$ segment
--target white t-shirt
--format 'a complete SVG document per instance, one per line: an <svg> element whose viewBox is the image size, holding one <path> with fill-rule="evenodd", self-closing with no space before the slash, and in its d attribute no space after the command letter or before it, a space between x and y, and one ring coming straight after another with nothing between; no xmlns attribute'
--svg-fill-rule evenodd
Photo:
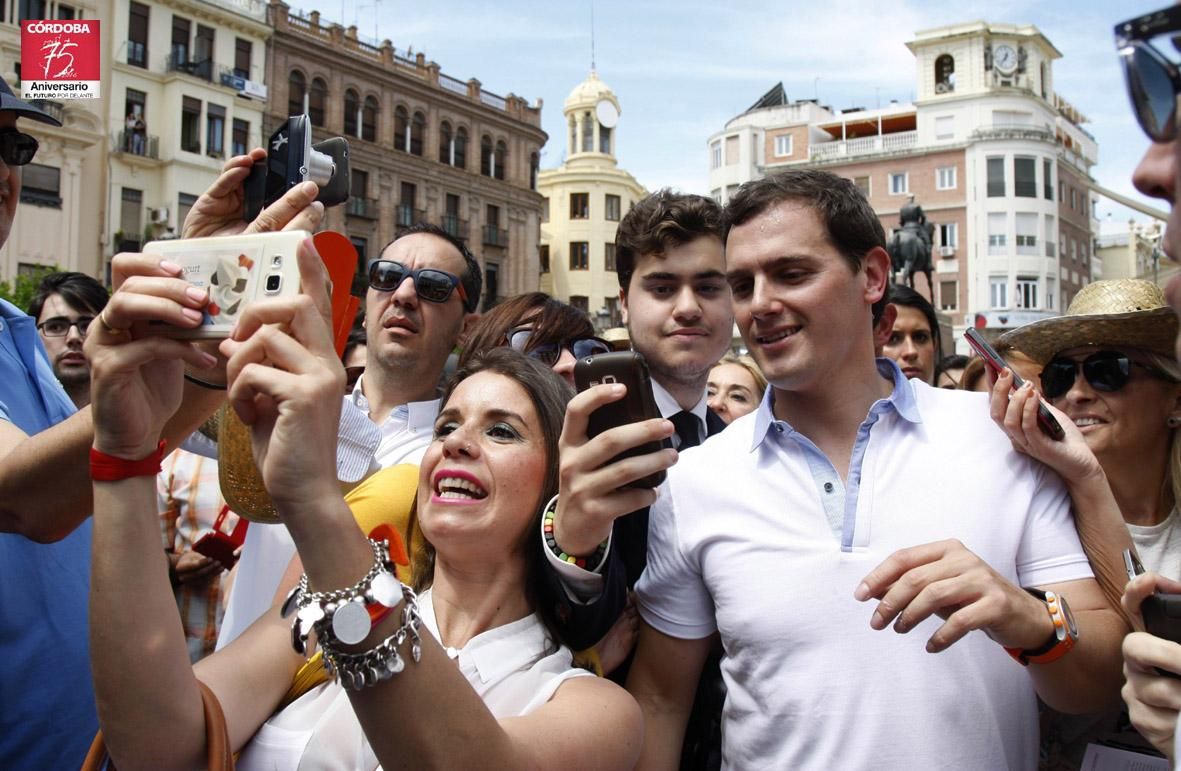
<svg viewBox="0 0 1181 771"><path fill-rule="evenodd" d="M833 482L816 447L771 414L771 390L756 412L734 421L726 430L682 454L651 511L648 567L635 589L644 621L673 638L700 639L719 629L725 652L721 667L728 693L723 716L723 757L726 768L825 769L1036 768L1038 735L1035 695L1027 672L982 632L972 633L941 654L927 654L924 643L943 622L935 616L904 635L868 625L877 602L857 602L852 595L863 577L897 549L953 538L958 539L1015 585L1037 586L1090 577L1091 570L1077 538L1065 489L1050 471L1017 453L989 417L986 395L938 389L903 379L894 365L878 365L896 381L893 396L876 404L861 429L844 486ZM825 507L825 495L843 496L843 502Z"/></svg>
<svg viewBox="0 0 1181 771"><path fill-rule="evenodd" d="M1129 524L1128 529L1139 556L1146 569L1173 580L1181 580L1181 519L1175 507L1165 519L1156 525L1144 526Z"/></svg>
<svg viewBox="0 0 1181 771"><path fill-rule="evenodd" d="M243 751L236 764L237 771L369 771L380 768L342 686L329 682L312 689L265 723ZM456 655L459 669L496 718L525 716L547 703L562 684L572 678L592 675L587 671L573 667L571 651L553 642L538 616L531 615L475 636ZM439 634L429 589L417 599L423 624L437 640ZM407 654L407 668L415 666Z"/></svg>

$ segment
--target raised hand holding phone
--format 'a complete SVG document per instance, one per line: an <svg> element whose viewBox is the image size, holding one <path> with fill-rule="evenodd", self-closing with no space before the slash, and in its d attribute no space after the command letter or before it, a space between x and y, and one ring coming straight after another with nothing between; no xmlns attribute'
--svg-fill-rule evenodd
<svg viewBox="0 0 1181 771"><path fill-rule="evenodd" d="M976 329L970 327L965 333L965 339L973 349L985 362L995 377L999 377L1008 366L1004 360ZM1038 412L1038 425L1045 434L1058 442L1064 438L1065 433L1060 423L1046 406L1039 401ZM1016 390L1025 385L1025 381L1016 372L1012 372L1013 383L1011 389Z"/></svg>

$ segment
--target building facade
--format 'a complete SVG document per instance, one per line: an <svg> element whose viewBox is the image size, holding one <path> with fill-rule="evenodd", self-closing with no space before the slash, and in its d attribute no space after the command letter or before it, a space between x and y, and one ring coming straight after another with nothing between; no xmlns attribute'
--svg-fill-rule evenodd
<svg viewBox="0 0 1181 771"><path fill-rule="evenodd" d="M1104 222L1095 241L1095 257L1102 265L1104 279L1115 279L1132 278L1152 281L1163 289L1181 268L1164 254L1161 248L1161 239L1165 224L1159 221L1139 222L1130 220L1126 223Z"/></svg>
<svg viewBox="0 0 1181 771"><path fill-rule="evenodd" d="M540 172L538 189L545 198L545 213L541 231L541 289L589 314L599 330L620 326L619 287L615 264L615 235L621 217L647 193L631 174L618 167L615 151L617 122L621 111L617 97L592 69L591 74L570 93L563 106L568 128L565 161L560 167Z"/></svg>
<svg viewBox="0 0 1181 771"><path fill-rule="evenodd" d="M290 115L307 111L312 121L315 141L338 135L349 139L352 196L346 205L327 210L325 227L347 234L358 250L360 272L401 229L418 222L433 222L466 242L483 266L485 282L483 307L489 308L502 298L538 288L539 232L543 200L536 190L540 151L547 137L541 129L541 101L532 106L513 94L503 97L483 89L478 80L460 81L441 72L439 66L420 53L411 58L385 40L378 46L358 38L356 27L323 22L316 11L303 18L278 0L272 0L269 13L274 29L269 64L273 94L264 123L266 136Z"/></svg>
<svg viewBox="0 0 1181 771"><path fill-rule="evenodd" d="M62 128L24 119L19 124L21 130L34 136L40 144L34 162L23 167L21 199L8 241L0 249L0 280L9 280L19 274L29 274L50 266L102 277L104 248L103 237L106 201L95 193L106 185L104 100L111 98L110 85L104 78L100 100L32 101L62 121ZM106 0L0 0L0 73L19 96L20 89L20 21L26 19L106 19ZM99 25L103 44L103 72L109 67L110 30L105 22Z"/></svg>
<svg viewBox="0 0 1181 771"><path fill-rule="evenodd" d="M104 103L107 107L109 173L106 226L108 254L139 250L147 241L178 237L190 207L221 171L228 158L261 144L263 119L268 93L265 62L270 29L263 0L114 0L105 18L111 32L111 68Z"/></svg>
<svg viewBox="0 0 1181 771"><path fill-rule="evenodd" d="M916 102L837 112L811 101L789 102L780 87L709 139L710 186L715 198L724 202L742 182L792 167L823 168L856 181L879 215L888 234L899 225L898 210L913 197L935 225L932 300L951 319L957 341L968 325L999 331L1060 312L1079 289L1102 275L1092 256L1093 211L1090 170L1097 159L1097 143L1082 127L1085 118L1053 91L1053 62L1062 56L1036 27L975 22L922 31L907 45L916 57ZM927 295L926 279L919 275L915 286Z"/></svg>

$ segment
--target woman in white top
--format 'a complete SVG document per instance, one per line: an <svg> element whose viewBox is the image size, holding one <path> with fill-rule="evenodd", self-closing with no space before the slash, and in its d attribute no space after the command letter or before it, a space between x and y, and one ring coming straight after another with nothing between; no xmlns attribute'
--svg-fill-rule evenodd
<svg viewBox="0 0 1181 771"><path fill-rule="evenodd" d="M447 394L419 474L418 515L422 532L435 549L432 587L417 600L423 628L420 660L414 661L411 638L394 642L405 669L368 678L358 691L331 683L319 686L275 714L304 657L293 652L291 622L269 612L232 644L190 668L153 514L153 478L141 477L95 483L93 579L91 589L91 656L102 728L111 757L121 770L200 767L204 762L206 731L198 678L218 697L241 768L293 769L631 767L639 756L642 716L629 694L605 679L580 676L541 619L531 577L540 512L557 487L557 443L570 390L543 366L509 349L498 349L459 372ZM293 299L259 302L245 311L231 340L225 342L231 401L252 430L255 456L268 490L299 550L311 592L352 588L376 571L373 547L356 525L335 478L336 433L344 373L332 347L323 269L309 244L299 254L305 294ZM186 343L136 337L129 327L143 296L117 291L88 347L94 361L95 449L115 458L140 459L154 451L163 424L179 402L181 358L203 368L211 364ZM339 656L375 650L406 627L408 601L369 602L374 627L360 643L348 645L317 628ZM157 303L186 291L179 279L158 279ZM461 302L455 294L433 302ZM156 359L134 371L134 362Z"/></svg>

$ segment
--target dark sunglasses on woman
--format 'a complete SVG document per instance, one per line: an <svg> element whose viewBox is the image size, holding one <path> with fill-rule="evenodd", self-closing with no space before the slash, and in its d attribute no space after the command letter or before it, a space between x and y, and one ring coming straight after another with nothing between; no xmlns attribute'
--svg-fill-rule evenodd
<svg viewBox="0 0 1181 771"><path fill-rule="evenodd" d="M24 166L32 161L39 146L38 141L32 136L11 127L0 129L0 158L7 166Z"/></svg>
<svg viewBox="0 0 1181 771"><path fill-rule="evenodd" d="M1089 355L1081 360L1064 357L1056 358L1050 361L1041 372L1040 379L1044 396L1048 399L1056 399L1067 394L1074 385L1080 369L1084 378L1094 390L1104 392L1115 392L1124 388L1131 379L1133 366L1139 366L1160 379L1173 380L1167 374L1152 365L1139 361L1120 351L1104 350Z"/></svg>
<svg viewBox="0 0 1181 771"><path fill-rule="evenodd" d="M535 332L531 328L512 330L507 336L510 347L551 367L560 359L563 350L569 350L576 359L591 355L606 353L612 350L610 344L600 338L592 337L538 344L531 347L530 342Z"/></svg>
<svg viewBox="0 0 1181 771"><path fill-rule="evenodd" d="M1181 69L1165 54L1167 50L1176 60L1181 30L1181 6L1170 6L1163 9L1117 24L1114 31L1117 50L1122 63L1129 94L1138 123L1153 142L1161 143L1170 142L1177 138L1176 106L1178 93L1181 93Z"/></svg>
<svg viewBox="0 0 1181 771"><path fill-rule="evenodd" d="M408 276L412 279L417 295L424 300L435 303L445 303L449 298L453 290L457 290L464 307L470 311L468 307L468 296L458 276L445 271L432 268L422 268L411 270L399 262L379 259L370 263L368 279L370 287L378 291L391 292L396 290Z"/></svg>

